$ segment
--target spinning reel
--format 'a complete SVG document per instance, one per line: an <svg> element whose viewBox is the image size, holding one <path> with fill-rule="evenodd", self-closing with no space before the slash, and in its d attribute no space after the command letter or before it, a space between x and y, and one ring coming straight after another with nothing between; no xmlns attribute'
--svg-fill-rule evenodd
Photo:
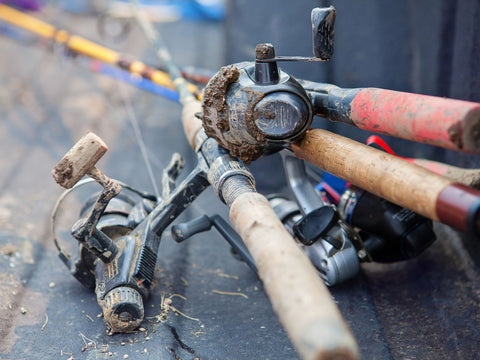
<svg viewBox="0 0 480 360"><path fill-rule="evenodd" d="M260 157L279 151L302 136L312 123L314 112L312 102L304 88L295 78L279 69L277 65L278 61L328 61L333 53L334 28L336 13L334 7L313 9L311 18L315 58L294 56L295 57L276 57L273 44L257 44L255 62L246 62L223 67L209 82L204 90L201 117L206 134L216 139L220 145L229 150L232 156L237 157L248 164Z"/></svg>
<svg viewBox="0 0 480 360"><path fill-rule="evenodd" d="M98 303L102 308L105 322L111 333L133 331L142 323L144 315L144 304L147 300L152 287L153 279L161 237L164 231L181 212L189 206L208 185L209 167L200 153L197 165L180 185L175 188L175 181L183 167L183 159L177 154L173 154L171 164L163 171L163 197L159 198L139 191L127 185L107 177L94 166L108 149L100 138L92 133L88 133L75 144L53 170L53 176L60 185L68 189L65 194L77 188L81 183L76 184L86 174L103 187L103 191L86 201L80 213L80 219L72 227L71 234L78 242L78 251L72 256L64 252L55 239L61 260L65 263L74 277L87 288L95 290ZM210 230L213 225L229 243L235 255L246 262L256 273L257 269L255 263L241 239L226 221L217 215L201 217L188 222L172 226L172 238L180 243L198 232ZM217 145L218 149L212 156L212 161L216 160L217 167L228 167L229 155ZM205 138L205 146L210 150L215 147L215 140ZM231 175L244 173L243 167L229 170ZM57 203L53 216L53 227L58 206L63 197ZM210 173L210 177L215 178L219 173Z"/></svg>
<svg viewBox="0 0 480 360"><path fill-rule="evenodd" d="M98 303L102 306L105 322L112 332L126 332L136 329L143 320L144 312L143 304L147 297L152 283L156 255L132 232L154 208L158 202L155 197L138 191L107 177L94 166L107 150L105 143L93 133L88 133L65 155L52 172L55 179L63 188L72 189L84 175L88 175L103 187L103 191L86 202L81 210L80 219L73 225L71 234L79 242L78 253L72 258L57 245L60 257L75 278L86 287L95 290ZM122 185L136 194L139 200L122 192Z"/></svg>

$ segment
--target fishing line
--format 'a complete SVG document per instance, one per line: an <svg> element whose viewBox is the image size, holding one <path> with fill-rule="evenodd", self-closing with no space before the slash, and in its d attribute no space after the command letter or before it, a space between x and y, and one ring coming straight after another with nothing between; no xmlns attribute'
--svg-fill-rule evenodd
<svg viewBox="0 0 480 360"><path fill-rule="evenodd" d="M117 80L119 91L123 101L124 107L132 127L139 147L151 182L154 190L154 192L157 198L161 198L159 190L155 180L155 178L149 157L147 151L146 147L145 142L141 133L139 123L134 111L133 106L126 89L124 84L119 80Z"/></svg>
<svg viewBox="0 0 480 360"><path fill-rule="evenodd" d="M134 13L136 19L147 39L155 49L157 57L162 61L167 70L167 75L168 73L179 94L181 104L184 105L188 102L196 99L188 89L186 81L182 76L177 66L173 62L171 56L159 34L155 30L152 24L141 10L139 6L139 0L130 0Z"/></svg>
<svg viewBox="0 0 480 360"><path fill-rule="evenodd" d="M140 9L138 0L130 0L135 17L145 36L154 49L158 58L163 64L171 78L179 95L179 100L182 105L183 106L190 101L195 100L195 98L191 92L187 88L186 82L176 65L172 60L171 56L164 44L162 39L151 23ZM198 205L194 202L190 204L189 208L199 213L205 213L204 209L200 209Z"/></svg>

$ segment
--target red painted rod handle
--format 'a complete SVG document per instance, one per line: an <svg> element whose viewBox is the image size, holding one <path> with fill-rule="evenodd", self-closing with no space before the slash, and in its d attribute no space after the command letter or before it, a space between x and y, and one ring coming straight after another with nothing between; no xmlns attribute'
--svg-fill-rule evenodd
<svg viewBox="0 0 480 360"><path fill-rule="evenodd" d="M344 89L333 86L322 86L322 94L314 99L314 107L317 114L331 120L344 122L362 129L455 150L473 153L480 153L480 103L423 95L373 88Z"/></svg>

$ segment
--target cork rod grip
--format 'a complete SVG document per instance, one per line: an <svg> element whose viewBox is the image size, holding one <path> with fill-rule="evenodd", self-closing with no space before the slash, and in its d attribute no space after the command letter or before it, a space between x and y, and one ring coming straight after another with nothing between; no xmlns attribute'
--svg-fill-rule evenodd
<svg viewBox="0 0 480 360"><path fill-rule="evenodd" d="M269 298L275 311L293 344L303 359L317 359L321 360L334 359L358 359L359 355L357 345L330 294L314 267L292 238L276 215L265 197L257 193L243 193L232 204L230 208L230 217L232 224L245 243L257 265L259 274Z"/></svg>
<svg viewBox="0 0 480 360"><path fill-rule="evenodd" d="M396 204L410 209L424 216L444 223L462 231L470 231L478 235L478 225L480 197L480 191L455 183L451 180L433 173L428 170L381 151L359 143L348 138L319 129L308 131L303 139L292 146L296 156L301 158L314 165L362 188Z"/></svg>
<svg viewBox="0 0 480 360"><path fill-rule="evenodd" d="M183 105L181 118L184 131L187 140L191 147L195 149L196 135L198 131L202 128L202 121L196 117L196 114L201 112L201 102L197 100L193 100L188 102Z"/></svg>
<svg viewBox="0 0 480 360"><path fill-rule="evenodd" d="M300 249L274 212L266 198L256 192L247 192L238 196L230 205L230 217L232 224L245 243L258 268L258 272L274 310L296 349L303 359L314 360L326 360L330 359L349 360L359 359L359 352L356 342L326 287L308 258ZM190 145L195 149L198 130L202 129L202 122L194 115L201 110L200 102L192 101L184 105L182 120L185 134Z"/></svg>
<svg viewBox="0 0 480 360"><path fill-rule="evenodd" d="M454 181L480 190L480 168L472 169L462 168L438 162L426 159L415 158L408 160L413 163L429 170L435 173L450 179Z"/></svg>

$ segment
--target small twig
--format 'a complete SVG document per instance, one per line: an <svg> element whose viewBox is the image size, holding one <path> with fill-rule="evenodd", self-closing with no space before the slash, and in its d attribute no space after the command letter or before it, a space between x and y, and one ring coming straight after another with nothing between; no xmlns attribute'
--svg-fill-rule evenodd
<svg viewBox="0 0 480 360"><path fill-rule="evenodd" d="M217 290L211 290L211 292L219 294L226 295L241 296L247 299L248 299L248 296L240 292L228 292Z"/></svg>
<svg viewBox="0 0 480 360"><path fill-rule="evenodd" d="M177 295L176 293L171 295L166 299L172 299L174 297L179 297L184 300L188 300L187 299L185 296L178 294Z"/></svg>
<svg viewBox="0 0 480 360"><path fill-rule="evenodd" d="M73 353L68 352L64 352L62 348L61 353L61 355L62 357L67 355L71 355L65 360L74 360Z"/></svg>
<svg viewBox="0 0 480 360"><path fill-rule="evenodd" d="M191 331L191 334L195 336L195 337L199 337L199 336L204 334L204 332L200 330L201 331L195 331L197 332Z"/></svg>
<svg viewBox="0 0 480 360"><path fill-rule="evenodd" d="M79 332L79 334L81 337L85 345L82 349L82 353L83 352L88 348L91 347L96 348L97 346L96 342L93 340L85 336L83 333ZM87 341L88 339L88 343Z"/></svg>
<svg viewBox="0 0 480 360"><path fill-rule="evenodd" d="M155 316L157 322L161 322L166 321L168 313L170 309L176 313L188 319L195 321L200 321L199 319L191 317L178 310L178 309L171 305L172 303L172 298L174 297L178 297L184 300L188 300L185 296L178 294L173 294L168 297L166 299L164 295L161 296L161 306L160 304L161 311L159 315Z"/></svg>
<svg viewBox="0 0 480 360"><path fill-rule="evenodd" d="M183 313L171 305L169 307L175 312L188 319L199 322L200 320L201 319L194 318L187 315Z"/></svg>
<svg viewBox="0 0 480 360"><path fill-rule="evenodd" d="M86 317L93 322L94 322L94 320L90 315L86 314Z"/></svg>
<svg viewBox="0 0 480 360"><path fill-rule="evenodd" d="M41 328L41 331L44 331L45 328L48 323L49 319L47 314L45 312L45 318L46 318L44 323Z"/></svg>
<svg viewBox="0 0 480 360"><path fill-rule="evenodd" d="M235 280L239 280L239 277L235 275L231 275L223 272L219 269L214 269L216 270L210 269L205 270L206 273L213 274L221 277L234 279Z"/></svg>
<svg viewBox="0 0 480 360"><path fill-rule="evenodd" d="M234 280L239 280L239 277L238 276L226 274L227 273L218 272L217 274L222 277L236 279Z"/></svg>

